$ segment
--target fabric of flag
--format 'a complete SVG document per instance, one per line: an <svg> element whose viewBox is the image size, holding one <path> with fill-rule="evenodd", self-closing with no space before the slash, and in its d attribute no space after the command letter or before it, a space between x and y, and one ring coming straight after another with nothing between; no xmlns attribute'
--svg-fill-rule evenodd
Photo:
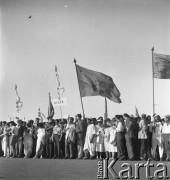
<svg viewBox="0 0 170 180"><path fill-rule="evenodd" d="M154 78L163 79L170 79L170 55L166 55L154 53L153 56L153 62Z"/></svg>
<svg viewBox="0 0 170 180"><path fill-rule="evenodd" d="M45 115L41 112L40 107L38 110L38 116L40 120L40 122L47 122L48 121Z"/></svg>
<svg viewBox="0 0 170 180"><path fill-rule="evenodd" d="M22 103L18 94L17 85L15 85L15 89L16 99L16 107L18 114L19 112L23 106L23 101Z"/></svg>
<svg viewBox="0 0 170 180"><path fill-rule="evenodd" d="M53 105L51 101L51 97L49 92L49 101L48 114L48 118L53 118L54 114L54 109Z"/></svg>
<svg viewBox="0 0 170 180"><path fill-rule="evenodd" d="M113 101L117 103L121 103L120 97L120 93L113 81L112 78L102 73L90 70L80 66L76 64L77 73L80 90L81 97L92 96L101 96L106 97L112 101Z"/></svg>
<svg viewBox="0 0 170 180"><path fill-rule="evenodd" d="M58 92L58 98L60 99L63 94L65 91L65 89L61 84L60 78L58 72L56 64L55 66L55 70L58 84L57 90Z"/></svg>
<svg viewBox="0 0 170 180"><path fill-rule="evenodd" d="M135 115L136 117L140 117L139 114L137 107L135 105Z"/></svg>

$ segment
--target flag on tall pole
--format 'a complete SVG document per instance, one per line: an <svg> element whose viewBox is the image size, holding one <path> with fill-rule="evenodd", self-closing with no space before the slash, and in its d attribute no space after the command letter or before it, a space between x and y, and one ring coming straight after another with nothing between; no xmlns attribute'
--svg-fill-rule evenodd
<svg viewBox="0 0 170 180"><path fill-rule="evenodd" d="M15 87L16 101L16 107L18 114L19 112L23 106L23 101L22 103L18 93L17 85L15 83Z"/></svg>
<svg viewBox="0 0 170 180"><path fill-rule="evenodd" d="M48 114L48 118L53 118L54 114L54 109L53 105L51 101L51 96L49 92L49 101Z"/></svg>
<svg viewBox="0 0 170 180"><path fill-rule="evenodd" d="M109 76L99 72L87 69L76 64L77 74L81 97L92 96L101 96L106 97L112 101L117 103L121 103L120 94L120 93L113 81L113 79Z"/></svg>
<svg viewBox="0 0 170 180"><path fill-rule="evenodd" d="M163 79L170 79L170 55L167 55L154 53L153 56L153 68L154 78Z"/></svg>

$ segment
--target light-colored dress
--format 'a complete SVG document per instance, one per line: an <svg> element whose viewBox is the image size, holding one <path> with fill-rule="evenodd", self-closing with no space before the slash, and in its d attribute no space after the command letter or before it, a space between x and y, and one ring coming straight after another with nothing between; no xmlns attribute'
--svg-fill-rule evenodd
<svg viewBox="0 0 170 180"><path fill-rule="evenodd" d="M94 156L95 154L95 138L92 139L92 137L96 134L96 129L94 124L89 124L91 125L88 125L86 133L85 142L84 147L84 151L88 150L90 154L90 156ZM92 140L92 143L91 141Z"/></svg>
<svg viewBox="0 0 170 180"><path fill-rule="evenodd" d="M110 145L109 141L110 137L110 127L108 127L104 129L104 145L105 151L108 151L109 153L110 149Z"/></svg>
<svg viewBox="0 0 170 180"><path fill-rule="evenodd" d="M28 132L26 134L25 132L24 139L24 153L26 157L31 157L32 153L33 141L32 135L33 137L33 128L28 128Z"/></svg>
<svg viewBox="0 0 170 180"><path fill-rule="evenodd" d="M147 125L144 120L141 120L139 123L139 129L140 129L138 133L138 139L147 139L148 138L147 135L146 131L148 126Z"/></svg>
<svg viewBox="0 0 170 180"><path fill-rule="evenodd" d="M104 152L105 151L104 148L104 128L102 127L98 127L100 126L96 125L96 151L99 152Z"/></svg>
<svg viewBox="0 0 170 180"><path fill-rule="evenodd" d="M112 127L109 128L110 132L109 130L110 135L109 144L110 145L109 152L117 152L116 136L116 128Z"/></svg>

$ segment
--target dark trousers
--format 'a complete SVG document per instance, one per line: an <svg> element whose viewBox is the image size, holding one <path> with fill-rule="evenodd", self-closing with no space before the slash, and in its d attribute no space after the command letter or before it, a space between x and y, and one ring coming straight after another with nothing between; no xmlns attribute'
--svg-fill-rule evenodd
<svg viewBox="0 0 170 180"><path fill-rule="evenodd" d="M129 160L130 159L134 158L134 154L133 149L132 140L128 134L125 134L126 145L128 156Z"/></svg>
<svg viewBox="0 0 170 180"><path fill-rule="evenodd" d="M60 145L59 141L60 137L59 135L55 134L53 138L55 139L53 139L54 141L54 157L58 157L59 159L60 155Z"/></svg>
<svg viewBox="0 0 170 180"><path fill-rule="evenodd" d="M151 150L150 139L140 139L140 157L142 158L146 158L144 159L148 158L151 158Z"/></svg>
<svg viewBox="0 0 170 180"><path fill-rule="evenodd" d="M65 139L61 139L60 143L59 141L60 147L60 155L63 159L65 156Z"/></svg>
<svg viewBox="0 0 170 180"><path fill-rule="evenodd" d="M0 157L3 156L2 146L1 142L2 144L2 137L0 137Z"/></svg>
<svg viewBox="0 0 170 180"><path fill-rule="evenodd" d="M132 139L132 143L134 154L134 156L135 160L139 160L140 156L140 140L138 138L134 138Z"/></svg>
<svg viewBox="0 0 170 180"><path fill-rule="evenodd" d="M46 158L52 158L52 141L50 140L51 136L52 135L47 134L45 137L45 141L46 151Z"/></svg>
<svg viewBox="0 0 170 180"><path fill-rule="evenodd" d="M126 147L124 133L122 132L118 132L116 133L117 147L118 153L118 157L121 161L121 159L125 159L126 157Z"/></svg>
<svg viewBox="0 0 170 180"><path fill-rule="evenodd" d="M73 158L74 156L74 143L70 142L69 143L66 139L65 144L65 156L68 157Z"/></svg>
<svg viewBox="0 0 170 180"><path fill-rule="evenodd" d="M21 136L18 140L17 147L18 145L18 156L23 156L23 138Z"/></svg>

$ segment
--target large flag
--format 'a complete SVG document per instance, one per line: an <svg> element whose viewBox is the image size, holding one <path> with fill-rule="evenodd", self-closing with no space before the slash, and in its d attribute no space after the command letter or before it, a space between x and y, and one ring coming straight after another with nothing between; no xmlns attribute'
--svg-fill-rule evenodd
<svg viewBox="0 0 170 180"><path fill-rule="evenodd" d="M23 106L23 102L21 102L21 100L18 94L17 85L15 83L15 87L16 101L16 107L18 114L19 112Z"/></svg>
<svg viewBox="0 0 170 180"><path fill-rule="evenodd" d="M170 79L170 55L166 55L154 53L153 56L153 62L154 78L163 79Z"/></svg>
<svg viewBox="0 0 170 180"><path fill-rule="evenodd" d="M49 101L48 114L48 118L53 118L54 114L54 109L53 105L51 101L51 97L49 92Z"/></svg>
<svg viewBox="0 0 170 180"><path fill-rule="evenodd" d="M98 96L98 95L109 98L111 100L117 103L121 103L120 97L120 93L113 81L112 78L102 73L90 70L80 66L76 64L77 73L80 90L81 97L90 96Z"/></svg>

